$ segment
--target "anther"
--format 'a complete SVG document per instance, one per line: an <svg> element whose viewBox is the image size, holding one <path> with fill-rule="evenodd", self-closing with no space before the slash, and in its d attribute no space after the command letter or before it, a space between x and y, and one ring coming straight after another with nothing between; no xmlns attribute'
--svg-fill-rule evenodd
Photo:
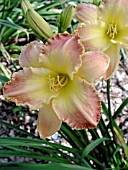
<svg viewBox="0 0 128 170"><path fill-rule="evenodd" d="M111 22L110 22L108 27L107 34L108 34L110 38L114 39L116 34L117 34L117 23L113 21Z"/></svg>
<svg viewBox="0 0 128 170"><path fill-rule="evenodd" d="M50 75L45 79L49 81L48 82L50 86L50 90L53 92L59 91L58 90L62 87L63 87L67 84L68 80L68 77L65 75L64 75L60 74L62 75L57 75L55 78L50 76Z"/></svg>

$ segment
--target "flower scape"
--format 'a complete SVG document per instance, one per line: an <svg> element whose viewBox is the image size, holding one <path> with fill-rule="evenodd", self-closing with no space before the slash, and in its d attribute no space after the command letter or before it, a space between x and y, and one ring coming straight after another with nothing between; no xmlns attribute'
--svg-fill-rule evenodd
<svg viewBox="0 0 128 170"><path fill-rule="evenodd" d="M97 92L94 87L94 83L102 76L103 76L108 68L109 64L109 57L102 52L96 51L98 52L92 51L85 52L84 47L80 41L80 37L76 35L64 34L58 34L50 39L44 44L40 41L34 41L27 45L23 47L19 60L20 65L23 69L13 74L11 80L5 84L3 91L5 97L10 100L16 102L17 105L28 105L31 109L35 109L39 110L37 125L38 130L43 139L53 134L60 129L62 122L65 122L69 125L74 129L92 128L96 127L100 119L102 113L101 108L100 99Z"/></svg>

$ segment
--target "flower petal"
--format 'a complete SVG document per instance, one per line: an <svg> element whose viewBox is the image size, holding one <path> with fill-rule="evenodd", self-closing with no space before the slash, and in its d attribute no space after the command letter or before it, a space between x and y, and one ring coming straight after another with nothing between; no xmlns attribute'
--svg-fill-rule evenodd
<svg viewBox="0 0 128 170"><path fill-rule="evenodd" d="M128 26L124 26L120 31L119 34L119 38L115 41L121 42L119 43L123 43L121 44L123 47L123 44L128 44Z"/></svg>
<svg viewBox="0 0 128 170"><path fill-rule="evenodd" d="M43 46L43 43L39 41L34 41L32 42L31 42L25 46L23 48L20 55L19 62L21 67L41 67L41 64L39 62L39 55L41 50Z"/></svg>
<svg viewBox="0 0 128 170"><path fill-rule="evenodd" d="M109 61L110 61L108 56L105 54L101 52L86 52L83 56L82 58L83 62L82 60L82 65L79 70L78 73L78 75L82 78L84 78L87 82L92 83L93 83L98 80L102 75L103 77L103 73L104 75L109 65Z"/></svg>
<svg viewBox="0 0 128 170"><path fill-rule="evenodd" d="M50 103L49 105L45 104L39 111L38 117L37 126L38 131L42 137L44 139L49 136L53 135L55 132L59 130L62 122L58 117L54 111Z"/></svg>
<svg viewBox="0 0 128 170"><path fill-rule="evenodd" d="M94 21L86 22L86 24L82 24L76 31L76 34L77 32L79 36L81 41L84 46L86 50L106 50L111 44L108 37L106 33L107 27L105 23L101 21L97 20Z"/></svg>
<svg viewBox="0 0 128 170"><path fill-rule="evenodd" d="M105 22L107 22L116 21L119 26L119 27L123 27L124 25L124 24L128 23L128 17L127 13L128 9L128 0L105 0L103 5L103 9L100 11L99 15L99 19Z"/></svg>
<svg viewBox="0 0 128 170"><path fill-rule="evenodd" d="M90 4L82 3L78 5L75 10L75 17L79 22L83 22L83 23L90 20L96 20L97 18L98 7L92 4Z"/></svg>
<svg viewBox="0 0 128 170"><path fill-rule="evenodd" d="M81 55L83 51L83 48L79 41L79 40L78 36L72 37L71 35L67 34L59 34L54 37L55 38L49 39L49 40L44 47L40 56L40 59L43 65L43 67L56 71L63 74L67 74L72 78L74 72L77 72L79 67L81 66Z"/></svg>
<svg viewBox="0 0 128 170"><path fill-rule="evenodd" d="M127 15L128 7L128 0L103 0L104 4L104 8L108 8L107 7L112 9L112 7L114 11L115 9L118 13L118 11L126 12Z"/></svg>
<svg viewBox="0 0 128 170"><path fill-rule="evenodd" d="M105 80L109 79L116 71L118 67L120 60L121 56L120 55L120 48L118 44L113 44L110 48L105 51L105 52L109 57L110 59L110 63L107 71L104 77Z"/></svg>
<svg viewBox="0 0 128 170"><path fill-rule="evenodd" d="M38 68L40 69L34 68L24 68L24 69L14 74L10 82L6 83L4 87L4 95L6 98L16 102L18 106L19 105L28 105L33 109L37 109L41 107L42 105L42 103L49 103L50 99L53 97L57 96L59 94L56 92L51 92L48 82L49 81L45 79L50 75L54 75L56 74L46 69L44 69Z"/></svg>
<svg viewBox="0 0 128 170"><path fill-rule="evenodd" d="M78 77L74 78L76 79L70 81L66 87L62 89L62 90L58 97L53 99L52 103L54 111L55 111L59 118L60 119L65 122L69 124L72 128L79 129L88 128L92 128L96 127L101 115L101 110L100 99L95 89L89 84L86 81L82 80Z"/></svg>

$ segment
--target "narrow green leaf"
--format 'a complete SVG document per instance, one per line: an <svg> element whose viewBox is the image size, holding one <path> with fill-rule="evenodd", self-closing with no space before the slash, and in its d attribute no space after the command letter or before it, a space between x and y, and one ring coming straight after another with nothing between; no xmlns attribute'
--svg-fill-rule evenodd
<svg viewBox="0 0 128 170"><path fill-rule="evenodd" d="M22 134L26 134L31 137L37 138L37 137L33 135L34 134L28 132L24 130L19 128L19 127L12 125L11 124L4 121L0 120L0 124L15 130L21 132Z"/></svg>
<svg viewBox="0 0 128 170"><path fill-rule="evenodd" d="M30 153L30 150L29 150L15 146L11 146L7 145L5 147L12 150L19 152L23 152Z"/></svg>
<svg viewBox="0 0 128 170"><path fill-rule="evenodd" d="M48 141L40 139L32 139L20 137L20 138L3 137L0 137L0 145L5 146L5 145L16 146L28 146L30 147L39 146L52 148L61 149L65 151L66 151L76 154L80 154L82 153L78 150L74 148L67 147L60 144L48 142Z"/></svg>
<svg viewBox="0 0 128 170"><path fill-rule="evenodd" d="M20 152L18 151L25 153L23 154L28 153L27 155L31 153L31 154L35 155L39 151L40 152L44 151L42 152L46 154L47 154L51 157L55 157L57 160L60 156L61 157L65 159L70 161L71 162L73 161L74 163L79 164L80 160L80 155L79 157L77 156L74 157L70 155L66 152L64 152L58 149L54 148L49 148L46 146L38 146L36 145L28 147L23 148L19 146L12 146L11 144L11 147L8 143L8 145L4 144L2 146L6 148L10 149L15 152L15 151ZM32 152L30 149L30 147L35 149L35 148L37 149ZM36 150L38 149L38 151ZM5 151L6 153L6 150ZM35 151L35 154L34 153Z"/></svg>
<svg viewBox="0 0 128 170"><path fill-rule="evenodd" d="M93 170L92 168L88 168L76 165L65 164L61 163L55 164L31 164L27 163L29 164L25 163L0 163L0 169L2 170L6 169L7 170L20 170L18 169L27 170L25 169L30 170Z"/></svg>
<svg viewBox="0 0 128 170"><path fill-rule="evenodd" d="M2 63L0 63L0 68L7 78L10 78L10 76Z"/></svg>
<svg viewBox="0 0 128 170"><path fill-rule="evenodd" d="M82 155L82 159L83 158L88 155L91 151L101 143L104 141L109 140L111 139L105 137L103 138L101 138L97 139L88 145L86 147L83 151Z"/></svg>
<svg viewBox="0 0 128 170"><path fill-rule="evenodd" d="M126 98L115 112L113 116L113 120L115 120L118 116L119 114L128 103L128 98ZM106 131L110 126L110 121L109 124L107 126ZM106 132L105 131L105 133L106 133Z"/></svg>
<svg viewBox="0 0 128 170"><path fill-rule="evenodd" d="M0 82L3 84L9 81L9 78L0 74Z"/></svg>
<svg viewBox="0 0 128 170"><path fill-rule="evenodd" d="M128 98L126 98L115 112L113 116L113 119L116 119L117 118L119 114L128 103Z"/></svg>
<svg viewBox="0 0 128 170"><path fill-rule="evenodd" d="M43 5L43 6L36 10L37 11L41 9L47 10L55 7L63 4L67 2L70 2L70 0L57 0L54 2L52 2L48 4Z"/></svg>
<svg viewBox="0 0 128 170"><path fill-rule="evenodd" d="M0 157L6 157L13 156L17 156L29 158L33 158L43 160L55 162L62 163L70 163L70 161L58 156L56 159L56 157L48 156L50 155L45 155L37 153L30 151L28 152L30 153L25 152L17 151L4 150L0 150Z"/></svg>
<svg viewBox="0 0 128 170"><path fill-rule="evenodd" d="M21 46L15 45L8 45L10 46L5 46L5 49L8 50L12 50L21 51Z"/></svg>
<svg viewBox="0 0 128 170"><path fill-rule="evenodd" d="M74 130L71 129L67 124L63 123L61 127L61 131L62 130L67 133L68 138L70 138L72 143L74 143L77 147L78 148L80 149L81 147L83 149L84 148L84 144L77 136L77 135Z"/></svg>
<svg viewBox="0 0 128 170"><path fill-rule="evenodd" d="M24 28L17 24L13 23L10 22L6 20L0 19L0 25L2 25L16 29L20 30L19 29L21 30L22 29L24 29Z"/></svg>
<svg viewBox="0 0 128 170"><path fill-rule="evenodd" d="M114 122L114 131L116 134L118 138L123 149L126 156L127 162L128 160L128 146L127 146L123 137L122 133L119 128L115 121ZM128 166L128 161L127 164Z"/></svg>
<svg viewBox="0 0 128 170"><path fill-rule="evenodd" d="M101 103L103 111L108 119L109 121L108 110L104 102L102 101Z"/></svg>
<svg viewBox="0 0 128 170"><path fill-rule="evenodd" d="M9 28L2 33L2 35L0 32L0 40L3 44L7 42L8 40L8 36L10 39L12 35L15 31L15 29L13 28Z"/></svg>

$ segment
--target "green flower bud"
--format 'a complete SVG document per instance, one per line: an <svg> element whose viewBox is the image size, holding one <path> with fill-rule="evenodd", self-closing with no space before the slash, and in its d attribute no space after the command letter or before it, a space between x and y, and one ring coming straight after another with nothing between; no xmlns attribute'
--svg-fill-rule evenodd
<svg viewBox="0 0 128 170"><path fill-rule="evenodd" d="M25 17L28 23L33 30L38 34L46 39L53 37L53 33L51 28L47 22L31 7L31 5L28 0L22 0L21 6L22 8L23 14Z"/></svg>
<svg viewBox="0 0 128 170"><path fill-rule="evenodd" d="M27 0L22 0L21 2L21 6L24 17L26 18L26 13L28 9L33 9L31 6L30 2Z"/></svg>
<svg viewBox="0 0 128 170"><path fill-rule="evenodd" d="M93 0L93 4L97 6L99 6L100 5L102 1L100 0Z"/></svg>
<svg viewBox="0 0 128 170"><path fill-rule="evenodd" d="M73 17L74 15L74 7L69 5L70 6L67 6L65 10L61 12L60 18L58 20L58 24L59 32L61 32L61 33L67 30L67 29L70 25Z"/></svg>

